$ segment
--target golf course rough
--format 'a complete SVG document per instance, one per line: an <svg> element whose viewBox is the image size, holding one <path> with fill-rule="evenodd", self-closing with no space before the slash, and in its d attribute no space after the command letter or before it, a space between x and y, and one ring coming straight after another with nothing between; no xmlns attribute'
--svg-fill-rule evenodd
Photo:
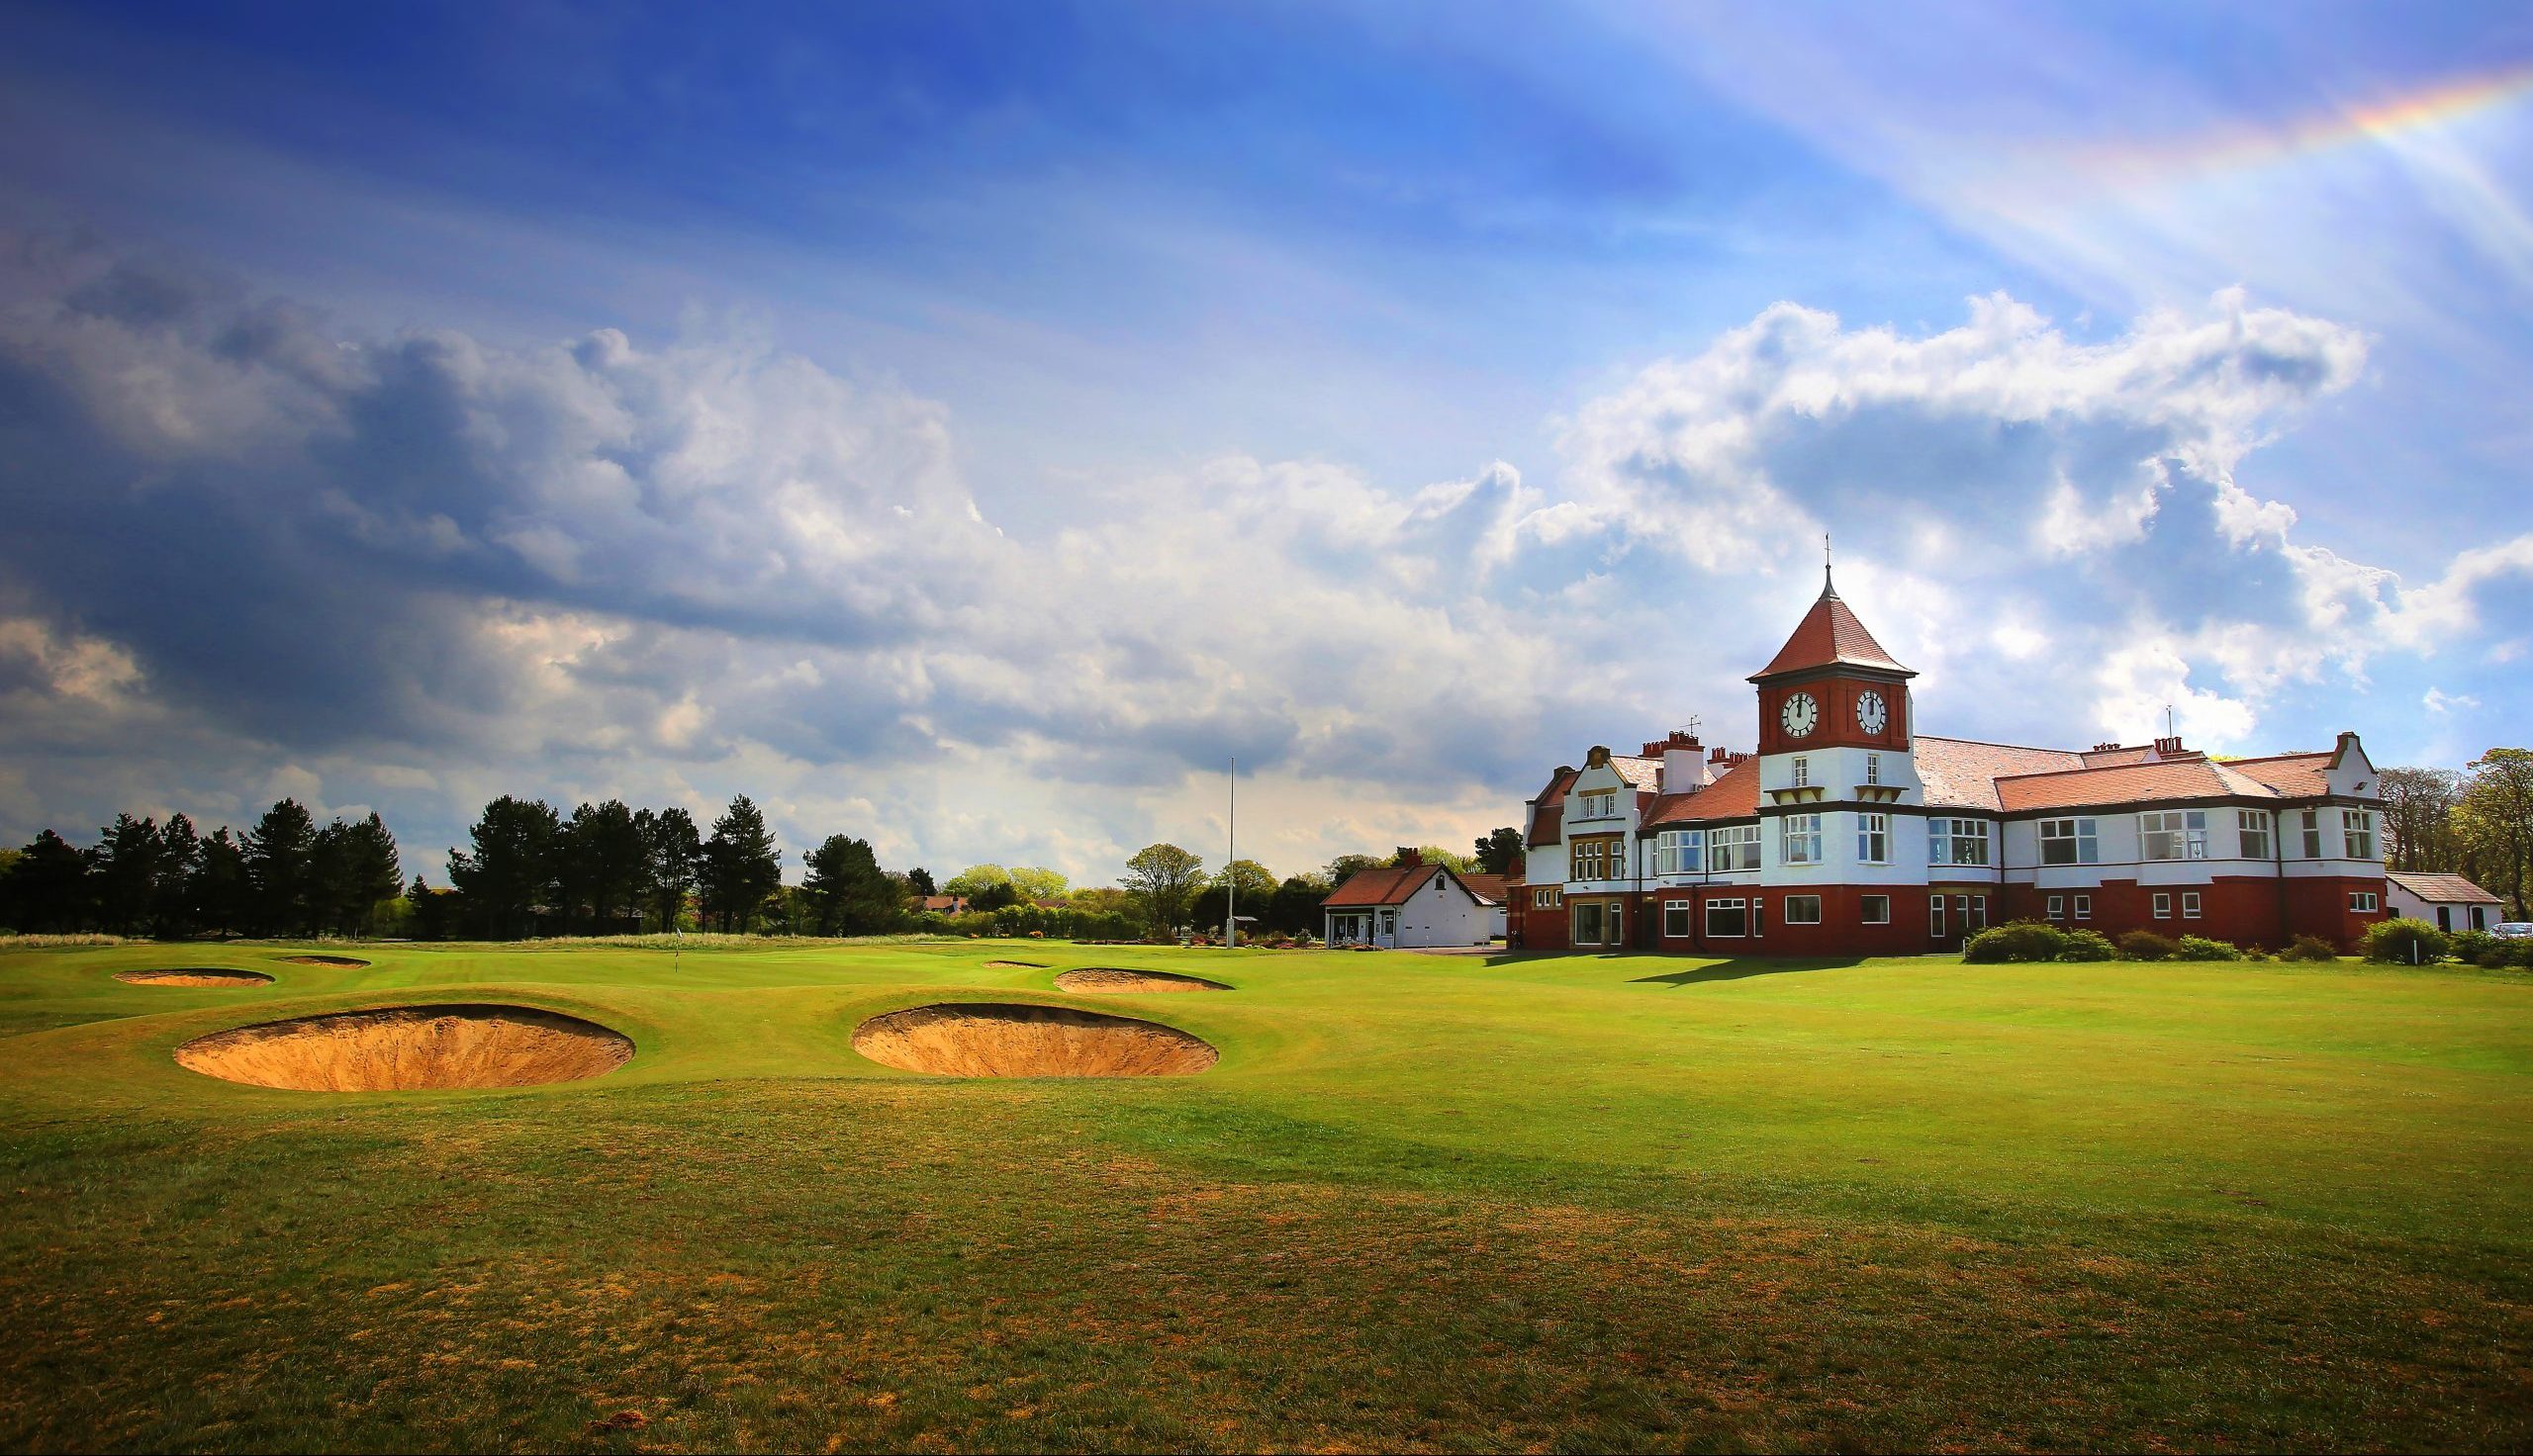
<svg viewBox="0 0 2533 1456"><path fill-rule="evenodd" d="M1111 967L1086 967L1063 972L1054 979L1060 989L1080 994L1164 993L1231 990L1231 985L1197 976L1168 972Z"/></svg>
<svg viewBox="0 0 2533 1456"><path fill-rule="evenodd" d="M1176 1029L1130 1018L1038 1004L933 1004L877 1016L863 1023L852 1036L854 1049L872 1060L902 1070L957 1077L1130 1077L1194 1075L1213 1067L1220 1053L1208 1043Z"/></svg>
<svg viewBox="0 0 2533 1456"><path fill-rule="evenodd" d="M533 1008L500 1005L432 1005L321 1015L242 1027L195 1039L176 1048L175 1060L191 1071L234 1082L292 1090L358 1091L518 1087L584 1079L605 1074L627 1062L634 1050L630 1039L589 1021Z"/></svg>
<svg viewBox="0 0 2533 1456"><path fill-rule="evenodd" d="M265 973L222 967L178 967L180 968L124 970L116 973L114 979L132 984L160 986L236 988L271 984L275 978Z"/></svg>

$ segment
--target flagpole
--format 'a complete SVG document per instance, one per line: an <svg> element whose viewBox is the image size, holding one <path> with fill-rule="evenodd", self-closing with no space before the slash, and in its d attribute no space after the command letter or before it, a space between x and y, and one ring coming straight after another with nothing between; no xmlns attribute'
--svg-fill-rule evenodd
<svg viewBox="0 0 2533 1456"><path fill-rule="evenodd" d="M1237 880L1236 868L1237 787L1237 755L1230 757L1228 836L1226 873L1227 897L1226 949L1237 949L1237 916L1236 912Z"/></svg>

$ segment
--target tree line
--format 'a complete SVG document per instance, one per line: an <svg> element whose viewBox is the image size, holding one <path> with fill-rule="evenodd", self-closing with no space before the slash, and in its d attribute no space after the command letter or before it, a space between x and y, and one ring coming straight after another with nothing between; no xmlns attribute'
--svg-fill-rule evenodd
<svg viewBox="0 0 2533 1456"><path fill-rule="evenodd" d="M338 818L322 827L295 797L273 804L252 828L235 833L226 824L205 838L185 814L170 814L165 822L120 813L92 847L76 848L48 827L18 851L0 851L0 924L36 934L92 932L172 938L203 934L290 936L366 935L402 886L398 844L375 812L353 823Z"/></svg>
<svg viewBox="0 0 2533 1456"><path fill-rule="evenodd" d="M2508 920L2533 918L2533 749L2492 748L2459 772L2438 769L2392 768L2381 772L2388 867L2397 870L2459 873L2506 901Z"/></svg>

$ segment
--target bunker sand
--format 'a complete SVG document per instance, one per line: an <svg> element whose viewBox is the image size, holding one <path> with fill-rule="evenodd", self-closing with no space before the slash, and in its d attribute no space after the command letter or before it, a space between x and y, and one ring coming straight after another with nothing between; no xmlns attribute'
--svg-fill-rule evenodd
<svg viewBox="0 0 2533 1456"><path fill-rule="evenodd" d="M1066 971L1056 977L1055 984L1066 991L1083 994L1167 993L1172 992L1226 991L1233 988L1227 984L1195 976L1168 972L1107 967L1090 967Z"/></svg>
<svg viewBox="0 0 2533 1456"><path fill-rule="evenodd" d="M599 1076L623 1064L634 1053L632 1041L593 1022L532 1008L495 1005L437 1005L324 1015L249 1026L199 1038L176 1048L175 1059L189 1070L235 1082L295 1090L357 1091L530 1086Z"/></svg>
<svg viewBox="0 0 2533 1456"><path fill-rule="evenodd" d="M1116 1077L1191 1075L1210 1069L1220 1055L1213 1046L1190 1034L1150 1022L1061 1007L1015 1004L938 1004L886 1014L862 1023L851 1039L855 1050L877 1062L902 1070L963 1077Z"/></svg>
<svg viewBox="0 0 2533 1456"><path fill-rule="evenodd" d="M368 966L370 961L352 957L322 955L303 955L281 957L288 963L340 968L359 968Z"/></svg>
<svg viewBox="0 0 2533 1456"><path fill-rule="evenodd" d="M220 967L184 967L178 968L117 971L114 979L133 984L185 987L240 987L272 984L274 977L259 972Z"/></svg>

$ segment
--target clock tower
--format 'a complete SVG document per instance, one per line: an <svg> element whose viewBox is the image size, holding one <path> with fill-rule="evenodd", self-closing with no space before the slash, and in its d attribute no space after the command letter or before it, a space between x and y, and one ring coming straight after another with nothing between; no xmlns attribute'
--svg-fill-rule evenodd
<svg viewBox="0 0 2533 1456"><path fill-rule="evenodd" d="M1759 716L1758 750L1762 756L1831 749L1859 749L1907 753L1913 726L1908 682L1917 675L1891 658L1838 595L1826 567L1824 592L1768 666L1748 680L1757 687Z"/></svg>

